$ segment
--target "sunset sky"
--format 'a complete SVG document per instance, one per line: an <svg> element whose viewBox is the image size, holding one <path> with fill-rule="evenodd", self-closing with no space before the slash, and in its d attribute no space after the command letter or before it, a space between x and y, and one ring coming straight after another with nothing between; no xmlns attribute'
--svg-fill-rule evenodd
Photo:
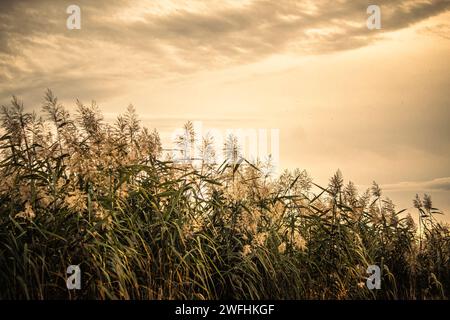
<svg viewBox="0 0 450 320"><path fill-rule="evenodd" d="M383 0L365 1L224 0L82 1L0 0L0 104L8 104L12 94L22 99L27 110L39 110L45 88L51 88L72 112L77 98L84 102L97 101L107 120L112 120L132 102L145 125L159 130L164 141L168 143L171 132L188 120L201 121L207 128L280 128L280 164L282 168L305 168L318 184L324 184L339 167L346 178L365 188L375 180L384 187L384 194L392 198L399 209L412 207L412 199L416 193L431 193L435 206L446 211L446 221L450 219L450 1ZM366 9L371 3L381 7L381 30L368 30ZM68 30L66 8L73 3L81 8L81 30Z"/></svg>

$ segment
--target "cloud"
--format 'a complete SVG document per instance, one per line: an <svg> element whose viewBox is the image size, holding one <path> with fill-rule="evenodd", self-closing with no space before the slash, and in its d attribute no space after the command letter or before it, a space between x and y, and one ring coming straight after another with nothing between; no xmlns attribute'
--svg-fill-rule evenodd
<svg viewBox="0 0 450 320"><path fill-rule="evenodd" d="M301 1L295 0L225 1L165 1L163 6L160 1L95 1L77 0L82 12L82 30L67 30L65 24L67 16L65 9L72 1L26 0L2 0L0 4L0 102L7 103L12 94L39 98L47 87L51 88L60 96L101 99L106 96L117 95L124 92L130 81L145 82L150 79L164 79L206 70L251 63L272 55L287 51L298 54L320 54L366 46L384 36L386 32L400 29L447 10L450 6L450 1L377 1L382 11L382 31L369 31L366 27L368 1ZM443 116L433 116L420 121L432 122L442 136L448 134L448 127ZM421 135L416 140L436 151L442 148L440 140ZM435 102L437 110L448 110L446 100ZM419 134L416 121L410 121L412 129L408 136ZM448 35L448 29L440 28L440 35ZM362 127L359 132L372 129ZM361 140L361 145L368 142Z"/></svg>
<svg viewBox="0 0 450 320"><path fill-rule="evenodd" d="M442 23L431 26L427 26L423 27L419 30L420 33L428 35L431 34L443 38L441 39L450 40L450 24L446 23Z"/></svg>
<svg viewBox="0 0 450 320"><path fill-rule="evenodd" d="M382 32L367 31L366 24L368 2L345 0L337 2L328 0L316 1L281 0L240 1L238 6L236 1L165 1L163 5L158 2L126 1L122 0L76 1L81 8L82 30L66 30L66 9L70 1L35 0L31 2L23 0L5 0L0 2L0 81L9 83L0 87L0 99L2 100L28 83L37 88L53 87L55 78L72 85L87 80L91 92L101 92L105 81L112 78L137 79L157 79L172 75L189 74L198 71L255 62L271 55L290 51L299 54L318 54L351 49L366 46L383 36L384 32L397 30L450 9L450 2L444 0L424 1L411 0L399 2L378 0L382 10ZM99 79L96 83L88 80L92 78Z"/></svg>
<svg viewBox="0 0 450 320"><path fill-rule="evenodd" d="M450 177L445 177L441 178L437 178L432 180L426 181L405 182L401 182L393 184L386 184L382 186L383 190L388 191L413 191L417 192L422 191L450 191Z"/></svg>

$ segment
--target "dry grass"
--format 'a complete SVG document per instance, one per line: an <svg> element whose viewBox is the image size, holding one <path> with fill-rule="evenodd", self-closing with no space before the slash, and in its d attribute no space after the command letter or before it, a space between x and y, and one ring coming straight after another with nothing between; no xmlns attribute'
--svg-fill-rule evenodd
<svg viewBox="0 0 450 320"><path fill-rule="evenodd" d="M338 171L327 187L316 186L318 194L312 192L313 183L305 171L284 172L279 178L268 178L258 164L230 161L222 164L194 166L189 163L178 164L164 159L158 134L142 128L132 106L112 125L105 124L95 104L86 106L79 102L76 118L72 118L49 90L42 108L44 119L24 111L20 101L14 98L11 105L1 109L4 134L1 138L0 237L0 298L7 299L308 299L448 299L450 290L450 228L435 222L435 210L428 197L414 201L420 218L420 234L409 215L403 218L375 183L371 190L359 193L351 182L346 184ZM82 271L82 291L66 290L66 267L71 264L79 264ZM367 265L378 264L382 270L382 290L368 290L365 285Z"/></svg>

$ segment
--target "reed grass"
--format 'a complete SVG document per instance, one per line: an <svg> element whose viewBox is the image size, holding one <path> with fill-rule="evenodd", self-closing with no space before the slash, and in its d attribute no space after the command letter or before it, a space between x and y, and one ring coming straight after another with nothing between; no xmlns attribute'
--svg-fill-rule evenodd
<svg viewBox="0 0 450 320"><path fill-rule="evenodd" d="M434 219L439 210L433 208L430 196L417 197L414 203L419 217L419 230L408 212L395 210L393 202L383 196L379 186L360 192L338 172L331 178L328 186L316 186L304 170L286 171L278 177L268 177L257 163L229 161L221 164L195 166L190 162L178 163L164 157L158 133L142 127L132 105L114 124L105 123L95 103L86 106L78 100L76 114L73 118L52 93L47 91L40 114L25 112L21 102L14 97L10 105L2 107L0 211L0 299L448 299L450 290L450 228ZM370 290L365 286L367 265L378 264L382 271L382 289ZM82 269L82 290L66 289L66 268L73 263Z"/></svg>

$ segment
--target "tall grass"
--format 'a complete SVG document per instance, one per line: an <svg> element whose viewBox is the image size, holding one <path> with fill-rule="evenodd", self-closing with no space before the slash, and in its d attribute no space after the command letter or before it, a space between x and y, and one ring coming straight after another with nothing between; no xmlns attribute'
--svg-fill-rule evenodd
<svg viewBox="0 0 450 320"><path fill-rule="evenodd" d="M328 186L316 186L305 171L286 171L278 177L269 177L260 164L232 159L221 164L194 166L189 160L179 164L164 157L158 133L142 127L132 105L113 125L105 123L95 103L87 105L77 101L77 115L73 118L52 93L47 91L40 115L26 112L17 98L1 110L3 134L1 138L0 231L0 298L5 299L448 299L450 290L450 228L437 222L430 197L416 198L414 204L420 219L420 233L409 213L396 210L391 200L382 197L382 191L375 182L371 189L359 192L352 182L345 183L339 170L331 179ZM66 267L78 263L82 271L82 289L73 291L66 288ZM370 291L366 286L366 268L374 263L382 268L382 289ZM214 151L207 147L210 137L203 137L203 149L213 157ZM195 133L187 123L188 139L194 139ZM235 156L238 148L232 144Z"/></svg>

